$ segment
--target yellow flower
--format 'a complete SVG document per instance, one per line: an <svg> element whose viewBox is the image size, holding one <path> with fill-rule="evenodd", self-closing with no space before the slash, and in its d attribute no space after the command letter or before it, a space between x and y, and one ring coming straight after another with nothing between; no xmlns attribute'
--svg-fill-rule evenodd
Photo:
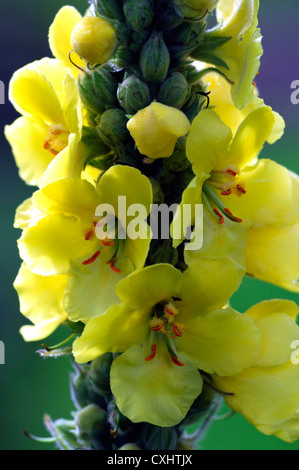
<svg viewBox="0 0 299 470"><path fill-rule="evenodd" d="M245 314L254 320L262 335L261 352L260 356L251 367L238 374L226 377L213 376L214 385L223 392L232 394L225 396L226 403L234 410L244 415L247 420L263 433L267 435L274 435L287 442L293 442L299 438L299 396L298 392L299 384L299 363L294 346L298 352L299 338L299 328L296 322L298 311L298 306L292 302L283 300L269 300L261 303L248 310Z"/></svg>
<svg viewBox="0 0 299 470"><path fill-rule="evenodd" d="M184 418L195 398L201 393L203 380L199 370L209 374L216 371L221 376L232 375L233 371L242 370L255 362L260 350L260 334L252 319L241 314L230 308L223 308L235 287L237 275L233 270L224 278L213 274L227 267L223 261L215 260L212 262L202 262L200 269L188 269L183 273L168 264L156 264L145 268L120 281L116 287L116 292L123 303L112 306L102 315L91 319L86 325L81 337L77 338L73 345L73 351L76 361L80 363L89 361L106 352L122 353L113 361L110 378L112 391L121 412L133 422L149 422L157 426L168 427L176 425Z"/></svg>
<svg viewBox="0 0 299 470"><path fill-rule="evenodd" d="M45 58L22 68L15 72L10 82L9 95L11 101L17 111L23 115L12 124L5 127L5 135L12 147L12 150L22 178L30 185L43 185L67 176L80 176L83 165L84 154L78 150L78 144L81 138L82 120L78 89L75 81L71 74L57 60Z"/></svg>
<svg viewBox="0 0 299 470"><path fill-rule="evenodd" d="M202 111L194 120L187 141L187 155L192 164L196 176L183 195L182 202L203 203L209 222L204 230L204 238L208 238L208 252L190 251L186 254L188 264L203 256L214 256L225 247L230 258L234 258L234 251L238 256L239 245L235 244L231 225L241 225L247 230L246 255L246 270L248 274L298 292L299 265L298 238L298 227L299 221L298 204L299 190L298 177L289 172L286 168L268 159L256 160L265 142L272 134L275 117L270 107L262 105L251 111L242 122L234 136L230 128L223 123L215 112L211 110ZM219 242L215 245L209 241L218 238ZM210 227L214 216L213 228ZM232 236L226 236L230 231ZM226 244L220 241L226 239Z"/></svg>
<svg viewBox="0 0 299 470"><path fill-rule="evenodd" d="M116 48L118 40L115 31L109 22L99 17L87 16L80 21L74 28L71 37L71 42L72 48L80 58L84 60L90 67L107 62L113 54Z"/></svg>
<svg viewBox="0 0 299 470"><path fill-rule="evenodd" d="M126 197L127 208L134 204L142 204L148 215L152 201L152 190L149 180L135 168L118 165L112 167L103 174L96 186L83 179L64 179L53 183L34 193L31 202L27 200L19 209L15 224L24 229L19 242L20 255L32 272L40 276L67 275L67 284L64 297L64 306L71 321L82 321L104 312L109 305L120 302L114 290L116 285L122 278L142 267L147 257L150 241L149 227L145 221L139 221L142 237L135 239L124 236L132 220L132 216L126 214L119 205L119 196ZM109 214L115 218L114 236L109 238ZM97 234L102 225L108 229L107 237L101 239ZM97 213L98 206L105 207L104 211L109 211L107 217Z"/></svg>
<svg viewBox="0 0 299 470"><path fill-rule="evenodd" d="M25 264L23 263L15 280L14 285L19 297L21 313L33 323L33 325L25 325L21 327L20 331L25 341L35 341L43 339L50 335L57 327L67 319L67 314L63 307L63 295L67 279L66 275L43 276L37 275L31 272Z"/></svg>
<svg viewBox="0 0 299 470"><path fill-rule="evenodd" d="M253 110L265 105L264 100L259 97L257 87L252 84L251 93L251 97L249 103L242 109L238 109L233 102L231 95L231 87L227 80L218 73L211 72L204 75L202 79L204 84L209 92L210 106L218 115L225 124L229 126L234 136L242 122ZM268 144L273 144L282 137L285 127L285 120L276 112L272 110L275 121L270 135L267 139ZM200 69L203 71L206 65L200 64Z"/></svg>
<svg viewBox="0 0 299 470"><path fill-rule="evenodd" d="M152 159L167 158L172 155L178 138L187 134L190 128L189 121L183 112L175 108L167 106L154 101L151 105L139 111L128 121L127 126L130 133L133 138L140 153Z"/></svg>
<svg viewBox="0 0 299 470"><path fill-rule="evenodd" d="M251 96L252 83L258 72L260 65L260 58L263 52L261 44L261 34L258 26L258 16L259 0L219 0L216 10L218 25L207 33L206 40L211 41L220 42L220 45L212 50L212 54L219 59L215 63L220 71L224 73L232 82L231 91L233 100L236 106L241 109L247 105L250 100ZM208 56L207 60L201 59L209 63Z"/></svg>

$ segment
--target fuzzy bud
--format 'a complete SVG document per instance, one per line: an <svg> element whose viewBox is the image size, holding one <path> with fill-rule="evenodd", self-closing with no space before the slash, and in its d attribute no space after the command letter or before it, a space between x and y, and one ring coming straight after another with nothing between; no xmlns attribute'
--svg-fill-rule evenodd
<svg viewBox="0 0 299 470"><path fill-rule="evenodd" d="M200 18L215 8L219 0L176 0L176 3L180 10L184 15L185 17L190 18Z"/></svg>
<svg viewBox="0 0 299 470"><path fill-rule="evenodd" d="M140 66L144 79L148 82L156 83L160 83L164 81L167 75L170 63L170 55L161 33L153 33L143 46L140 55Z"/></svg>
<svg viewBox="0 0 299 470"><path fill-rule="evenodd" d="M80 21L74 28L71 37L71 42L72 48L76 54L86 62L91 67L105 63L111 58L115 51L118 41L115 30L109 22L101 18L92 16L87 16Z"/></svg>
<svg viewBox="0 0 299 470"><path fill-rule="evenodd" d="M134 75L129 75L119 86L117 94L118 99L121 106L125 109L127 113L132 114L145 107L150 104L151 100L150 91L148 85L144 82L139 79Z"/></svg>
<svg viewBox="0 0 299 470"><path fill-rule="evenodd" d="M116 93L118 84L111 73L101 68L91 73L81 75L78 82L80 97L84 106L90 111L96 114L102 114L107 109L117 104Z"/></svg>
<svg viewBox="0 0 299 470"><path fill-rule="evenodd" d="M129 25L135 30L142 30L150 26L153 20L154 14L154 10L153 5L151 0L127 0L124 5L124 10L125 16Z"/></svg>
<svg viewBox="0 0 299 470"><path fill-rule="evenodd" d="M182 107L188 98L189 94L189 86L187 81L183 74L178 72L174 72L165 80L161 86L157 97L157 101L166 105L178 108Z"/></svg>

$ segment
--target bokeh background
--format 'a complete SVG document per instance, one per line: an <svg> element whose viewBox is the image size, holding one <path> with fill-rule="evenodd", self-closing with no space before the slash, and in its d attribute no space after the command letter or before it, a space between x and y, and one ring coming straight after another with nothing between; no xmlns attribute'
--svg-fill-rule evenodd
<svg viewBox="0 0 299 470"><path fill-rule="evenodd" d="M23 429L37 435L46 435L43 423L43 416L46 412L54 419L63 417L68 419L73 408L69 394L69 375L71 368L69 359L42 359L35 353L40 344L24 344L18 330L24 321L20 314L17 296L12 286L20 264L16 242L20 234L13 228L14 210L23 200L31 195L32 189L27 187L20 179L8 144L3 135L3 125L12 123L18 115L7 99L8 83L14 71L26 64L51 54L48 45L48 29L57 11L65 3L61 0L44 0L40 3L33 0L0 0L0 79L6 86L6 103L0 105L0 252L1 271L0 294L0 338L5 344L5 365L0 365L0 450L54 450L55 446L33 442L23 436ZM290 86L293 80L299 80L299 54L297 46L299 38L298 22L299 12L299 0L261 0L260 21L263 37L264 54L257 84L263 99L283 116L286 122L285 136L273 146L266 146L262 155L285 165L299 174L299 105L293 105L290 100L291 92ZM257 431L238 414L225 421L214 423L200 447L204 450L299 450L299 441L291 445L272 437L267 437ZM234 307L242 311L259 301L277 297L298 301L298 296L264 283L247 278L232 301ZM87 6L87 0L73 0L69 2L83 14ZM48 345L54 345L65 333L61 332L46 340Z"/></svg>

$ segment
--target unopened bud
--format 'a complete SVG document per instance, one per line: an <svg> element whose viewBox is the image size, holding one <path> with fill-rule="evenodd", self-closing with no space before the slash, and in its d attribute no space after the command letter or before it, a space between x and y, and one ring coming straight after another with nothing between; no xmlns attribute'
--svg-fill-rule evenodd
<svg viewBox="0 0 299 470"><path fill-rule="evenodd" d="M138 30L142 30L148 27L152 23L154 15L154 10L152 0L127 0L124 5L124 12L128 23L133 29Z"/></svg>
<svg viewBox="0 0 299 470"><path fill-rule="evenodd" d="M123 13L121 5L119 1L120 0L97 0L93 2L95 5L96 11L98 14L111 19L123 20Z"/></svg>
<svg viewBox="0 0 299 470"><path fill-rule="evenodd" d="M184 15L185 17L190 18L200 18L215 8L219 0L176 0L176 3L180 10Z"/></svg>
<svg viewBox="0 0 299 470"><path fill-rule="evenodd" d="M128 137L127 122L128 120L124 111L120 109L116 108L111 108L102 114L98 128L98 130L105 143L113 146L113 143L124 142Z"/></svg>
<svg viewBox="0 0 299 470"><path fill-rule="evenodd" d="M144 79L148 82L159 83L163 82L167 75L170 63L170 55L167 47L164 41L162 33L153 33L143 46L140 55L140 65L141 69Z"/></svg>
<svg viewBox="0 0 299 470"><path fill-rule="evenodd" d="M134 75L130 75L120 84L118 90L117 95L119 102L126 112L130 114L134 114L141 109L149 105L151 101L150 91L148 85L144 82L139 79Z"/></svg>
<svg viewBox="0 0 299 470"><path fill-rule="evenodd" d="M88 110L96 114L101 114L106 110L116 105L117 103L116 95L118 83L111 73L102 68L100 68L91 73L85 74L81 74L78 84L79 88L80 97L83 104Z"/></svg>
<svg viewBox="0 0 299 470"><path fill-rule="evenodd" d="M118 450L141 450L139 446L137 444L131 443L129 443L124 445Z"/></svg>
<svg viewBox="0 0 299 470"><path fill-rule="evenodd" d="M90 404L84 408L79 411L76 415L75 419L75 423L78 431L79 439L89 441L94 435L98 435L106 428L107 424L107 416L106 412L95 404Z"/></svg>
<svg viewBox="0 0 299 470"><path fill-rule="evenodd" d="M116 33L114 29L110 23L102 18L91 16L87 16L80 21L74 28L71 37L71 42L72 48L76 54L86 62L91 67L105 63L111 58L115 51L118 41Z"/></svg>
<svg viewBox="0 0 299 470"><path fill-rule="evenodd" d="M182 107L188 98L189 94L189 86L187 81L183 74L177 72L173 72L170 77L165 80L161 86L157 97L157 101L166 105L178 108Z"/></svg>

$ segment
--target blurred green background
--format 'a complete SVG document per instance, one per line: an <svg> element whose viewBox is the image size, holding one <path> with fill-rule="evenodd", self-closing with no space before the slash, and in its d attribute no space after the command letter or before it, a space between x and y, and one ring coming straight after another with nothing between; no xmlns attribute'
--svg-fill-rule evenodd
<svg viewBox="0 0 299 470"><path fill-rule="evenodd" d="M55 419L62 417L69 418L73 407L70 399L68 379L71 368L69 359L43 360L35 353L40 344L25 344L19 334L19 328L25 322L19 312L18 298L12 286L20 264L16 242L20 234L13 228L14 210L23 200L31 195L32 189L27 187L20 179L9 146L3 136L3 125L12 123L17 114L7 99L8 83L14 71L26 64L51 54L48 45L47 32L56 12L65 3L60 0L45 0L38 2L31 0L0 0L0 79L6 85L6 103L0 106L0 146L1 166L0 231L1 251L0 316L0 338L5 344L5 365L0 365L0 450L55 450L54 446L33 442L24 437L23 429L37 435L46 435L42 420L45 412ZM299 0L262 0L260 11L260 24L263 36L264 53L260 74L256 79L262 98L284 117L287 125L283 139L271 147L266 145L262 155L285 165L299 174L299 106L292 105L290 99L290 85L293 80L299 80L298 33ZM214 423L201 446L205 450L299 450L299 442L289 445L275 438L266 437L257 431L238 414L225 421ZM244 311L256 302L276 297L298 301L298 296L267 284L250 279L246 279L232 301L234 307L240 311ZM84 0L72 0L71 4L84 13L88 2ZM49 345L55 344L65 334L60 331L45 341Z"/></svg>

